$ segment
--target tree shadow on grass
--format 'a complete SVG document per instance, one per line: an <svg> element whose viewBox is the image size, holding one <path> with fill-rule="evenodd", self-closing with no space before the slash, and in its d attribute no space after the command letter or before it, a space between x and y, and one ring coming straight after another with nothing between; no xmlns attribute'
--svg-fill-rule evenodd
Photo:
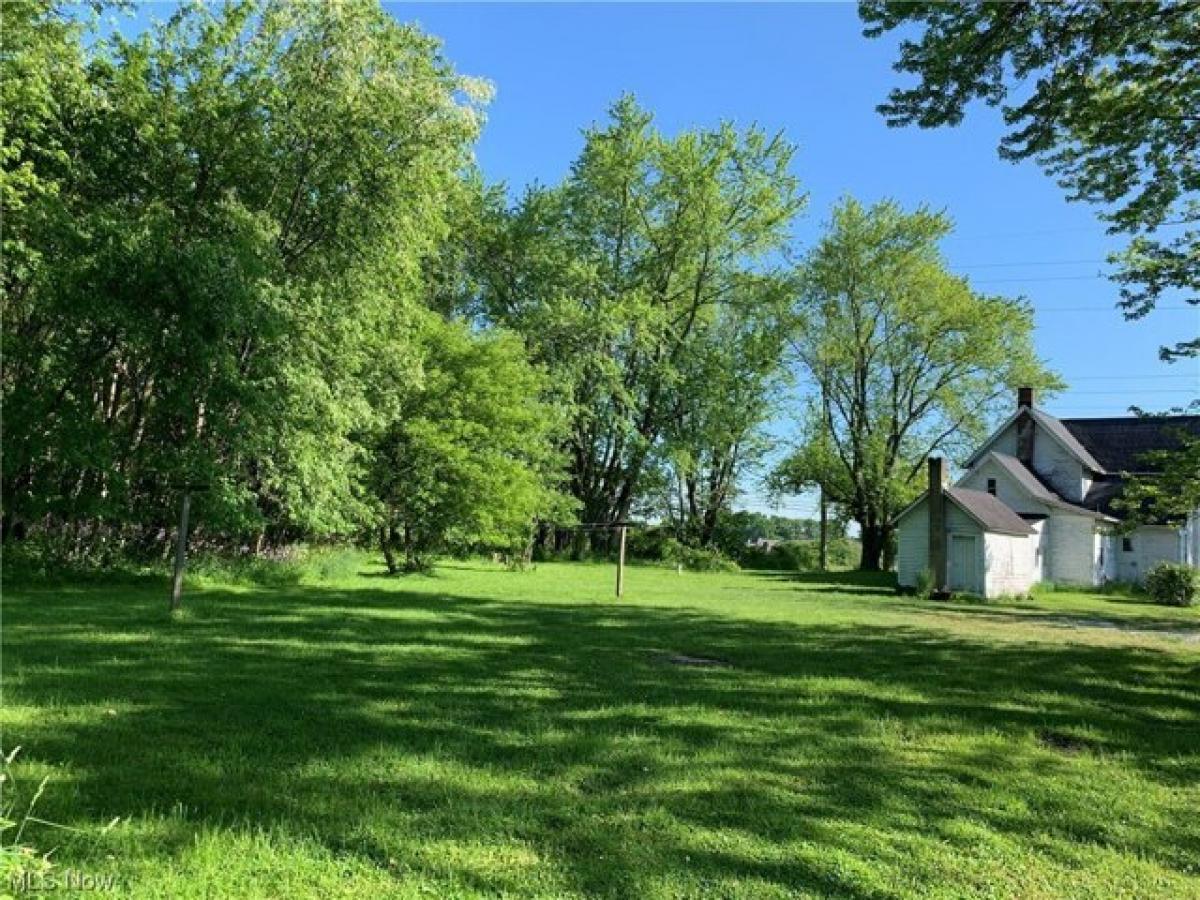
<svg viewBox="0 0 1200 900"><path fill-rule="evenodd" d="M808 592L818 593L826 592L844 595L869 594L878 597L882 594L896 589L896 575L890 572L865 572L855 571L833 572L796 572L776 570L744 570L744 574L764 582L774 582L795 586L804 586Z"/></svg>
<svg viewBox="0 0 1200 900"><path fill-rule="evenodd" d="M1192 659L1150 649L989 642L936 630L760 622L657 607L485 601L394 589L199 592L184 621L164 622L159 591L35 591L5 601L5 663L21 702L48 709L16 738L34 758L71 767L76 795L50 812L77 822L184 808L192 827L248 823L318 836L328 847L385 865L399 856L408 870L444 871L396 837L495 844L514 837L540 848L579 893L623 897L644 894L648 878L755 879L786 889L846 896L878 895L835 864L784 850L799 843L849 855L865 853L843 822L879 831L897 846L924 833L953 835L947 824L966 816L1019 845L1064 856L1079 843L1110 845L1186 873L1200 847L1195 827L1118 829L1109 806L1083 788L1099 759L1113 758L1149 785L1186 789L1199 780L1200 669ZM457 876L482 891L521 891L503 871L462 870ZM1038 741L1042 734L1087 734L1087 753L1069 758ZM726 660L726 668L684 667L664 661L663 651ZM191 837L185 827L161 852L178 852ZM1185 821L1186 793L1167 820Z"/></svg>

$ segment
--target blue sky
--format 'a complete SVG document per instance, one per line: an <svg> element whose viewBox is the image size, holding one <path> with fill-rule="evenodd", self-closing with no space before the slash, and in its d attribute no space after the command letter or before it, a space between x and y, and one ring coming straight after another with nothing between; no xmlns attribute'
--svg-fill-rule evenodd
<svg viewBox="0 0 1200 900"><path fill-rule="evenodd" d="M1174 303L1137 323L1126 323L1114 308L1117 289L1101 277L1105 254L1116 247L1088 206L1066 203L1059 188L1033 164L1000 161L995 148L1003 130L998 111L979 106L958 129L888 129L874 107L901 78L891 70L895 41L864 39L852 4L384 4L398 19L417 23L444 40L445 54L462 73L489 79L497 90L477 152L483 173L517 191L528 182L560 180L581 147L581 128L602 119L609 104L623 92L633 92L666 132L728 120L782 130L799 148L793 167L811 197L808 212L795 229L801 247L813 243L837 198L849 193L868 203L889 196L910 207L923 203L949 212L958 231L943 244L948 260L983 291L1027 296L1037 311L1036 343L1041 354L1067 381L1071 389L1047 404L1059 416L1123 415L1130 403L1160 410L1200 394L1200 360L1168 366L1157 361L1157 347L1197 333L1200 311ZM168 14L169 6L139 8L136 22Z"/></svg>
<svg viewBox="0 0 1200 900"><path fill-rule="evenodd" d="M607 107L621 92L632 91L666 132L726 119L782 130L800 147L793 166L810 196L810 206L796 233L801 245L813 243L837 198L849 193L866 202L889 197L911 207L922 203L948 211L958 228L943 246L951 265L984 291L1026 296L1035 306L1038 350L1071 387L1047 405L1058 416L1122 415L1131 403L1160 410L1200 394L1200 361L1166 365L1157 360L1157 347L1197 333L1200 311L1172 305L1137 323L1127 323L1114 308L1117 289L1101 277L1105 254L1116 247L1088 206L1066 203L1059 188L1033 164L1000 161L995 148L1003 130L998 111L979 106L958 129L888 129L874 107L901 78L891 70L895 41L864 39L853 4L393 4L387 8L401 20L414 21L444 40L446 55L462 73L489 79L497 90L477 156L488 179L507 181L513 190L533 181L554 182L562 178L581 145L580 129L602 118Z"/></svg>

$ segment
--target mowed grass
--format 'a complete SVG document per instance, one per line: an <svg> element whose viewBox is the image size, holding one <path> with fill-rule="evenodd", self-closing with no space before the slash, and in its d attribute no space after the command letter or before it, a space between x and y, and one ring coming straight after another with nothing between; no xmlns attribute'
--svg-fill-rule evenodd
<svg viewBox="0 0 1200 900"><path fill-rule="evenodd" d="M704 575L633 567L622 602L612 599L612 566L545 564L523 574L484 564L444 565L435 575L389 579L365 556L358 571L335 580L264 589L210 583L189 589L183 618L167 619L165 578L124 586L6 587L3 613L4 745L22 745L16 769L23 791L51 776L37 814L79 831L31 825L24 838L54 852L57 869L118 876L121 897L217 897L1185 897L1200 893L1200 613L1086 594L1050 594L1020 605L935 604L895 595L882 580L753 573ZM681 665L672 655L716 660L720 665Z"/></svg>

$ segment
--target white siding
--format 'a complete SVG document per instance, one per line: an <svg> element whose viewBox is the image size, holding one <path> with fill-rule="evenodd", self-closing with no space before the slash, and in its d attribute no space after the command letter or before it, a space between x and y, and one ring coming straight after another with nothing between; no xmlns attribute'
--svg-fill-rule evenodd
<svg viewBox="0 0 1200 900"><path fill-rule="evenodd" d="M1084 471L1082 465L1057 440L1040 428L1035 433L1033 453L1033 468L1065 499L1077 503L1082 501L1084 494Z"/></svg>
<svg viewBox="0 0 1200 900"><path fill-rule="evenodd" d="M1037 548L1041 535L1024 536L988 533L984 536L985 558L985 575L984 596L989 597L1011 594L1025 594L1038 580Z"/></svg>
<svg viewBox="0 0 1200 900"><path fill-rule="evenodd" d="M1151 567L1159 561L1180 562L1183 558L1183 548L1179 530L1158 526L1145 526L1118 540L1121 545L1117 555L1119 580L1130 582L1140 582ZM1131 543L1131 549L1124 550L1124 541Z"/></svg>
<svg viewBox="0 0 1200 900"><path fill-rule="evenodd" d="M1119 579L1118 566L1120 542L1118 537L1109 530L1102 528L1097 528L1095 533L1096 549L1096 576L1094 580L1095 584L1100 585Z"/></svg>
<svg viewBox="0 0 1200 900"><path fill-rule="evenodd" d="M915 587L921 572L928 567L928 514L926 501L922 500L917 506L900 519L897 525L897 583L903 587Z"/></svg>
<svg viewBox="0 0 1200 900"><path fill-rule="evenodd" d="M1002 466L991 460L985 460L965 474L958 484L963 487L986 492L988 479L996 479L996 497L1016 512L1024 514L1046 515L1049 511L1045 504L1030 497L1028 491L1017 482Z"/></svg>
<svg viewBox="0 0 1200 900"><path fill-rule="evenodd" d="M1200 508L1190 515L1185 526L1181 531L1181 539L1183 546L1182 560L1194 566L1200 566Z"/></svg>
<svg viewBox="0 0 1200 900"><path fill-rule="evenodd" d="M1000 432L997 436L994 442L990 444L989 449L1011 456L1017 456L1017 449L1016 426L1015 421Z"/></svg>
<svg viewBox="0 0 1200 900"><path fill-rule="evenodd" d="M929 568L928 547L929 543L928 520L928 503L924 498L899 521L897 527L897 580L899 585L905 587L916 587L921 572ZM953 503L948 502L946 507L947 534L981 534L980 526Z"/></svg>
<svg viewBox="0 0 1200 900"><path fill-rule="evenodd" d="M1095 562L1097 549L1095 539L1095 520L1084 516L1055 515L1046 520L1043 553L1045 561L1044 577L1051 582L1068 585L1093 585L1095 581Z"/></svg>

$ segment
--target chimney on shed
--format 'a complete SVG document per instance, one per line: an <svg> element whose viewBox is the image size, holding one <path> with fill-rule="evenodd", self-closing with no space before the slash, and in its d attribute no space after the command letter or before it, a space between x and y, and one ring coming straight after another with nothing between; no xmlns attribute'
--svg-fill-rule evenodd
<svg viewBox="0 0 1200 900"><path fill-rule="evenodd" d="M1019 413L1016 423L1017 458L1024 464L1032 470L1033 464L1035 424L1029 410L1033 408L1034 396L1034 391L1032 387L1019 387L1018 392L1017 404Z"/></svg>
<svg viewBox="0 0 1200 900"><path fill-rule="evenodd" d="M932 574L934 592L945 592L947 581L947 564L946 505L945 491L946 475L944 460L939 457L929 457L928 462L928 513L929 567Z"/></svg>

